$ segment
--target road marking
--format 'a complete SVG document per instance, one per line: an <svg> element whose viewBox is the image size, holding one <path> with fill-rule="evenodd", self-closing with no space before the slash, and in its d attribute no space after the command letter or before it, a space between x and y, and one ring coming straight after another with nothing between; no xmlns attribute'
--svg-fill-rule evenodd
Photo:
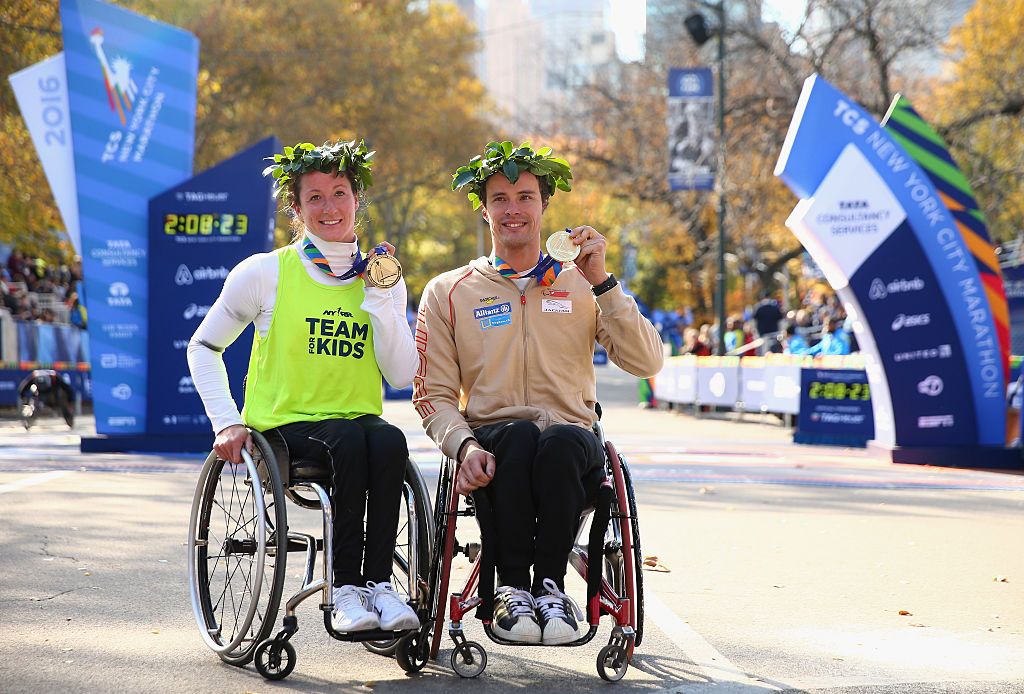
<svg viewBox="0 0 1024 694"><path fill-rule="evenodd" d="M653 621L662 632L685 653L688 658L714 683L733 683L745 685L746 689L763 689L769 691L779 691L776 687L752 678L737 667L679 617L649 588L644 588L645 616ZM694 684L690 683L670 690L672 692L692 691Z"/></svg>
<svg viewBox="0 0 1024 694"><path fill-rule="evenodd" d="M0 494L2 494L38 484L69 475L75 471L63 470L56 470L32 476L7 484L0 484Z"/></svg>

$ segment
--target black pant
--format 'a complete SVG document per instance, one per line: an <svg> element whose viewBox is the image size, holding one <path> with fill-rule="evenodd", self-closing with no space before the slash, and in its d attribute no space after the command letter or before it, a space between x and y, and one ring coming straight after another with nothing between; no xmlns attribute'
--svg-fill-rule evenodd
<svg viewBox="0 0 1024 694"><path fill-rule="evenodd" d="M279 427L293 458L329 456L334 472L332 495L334 550L333 585L364 585L367 581L390 582L404 476L408 455L407 443L401 430L375 415L365 415L351 420L335 419L316 422L297 422ZM364 549L364 511L366 516Z"/></svg>
<svg viewBox="0 0 1024 694"><path fill-rule="evenodd" d="M580 513L595 496L604 477L603 455L596 435L587 429L570 425L554 425L541 432L533 421L515 420L483 426L474 430L474 435L482 447L494 454L496 461L495 475L487 488L494 510L498 543L495 559L500 584L531 589L536 594L543 588L543 579L550 578L563 590L569 552L573 546ZM530 578L530 565L535 568L532 584Z"/></svg>

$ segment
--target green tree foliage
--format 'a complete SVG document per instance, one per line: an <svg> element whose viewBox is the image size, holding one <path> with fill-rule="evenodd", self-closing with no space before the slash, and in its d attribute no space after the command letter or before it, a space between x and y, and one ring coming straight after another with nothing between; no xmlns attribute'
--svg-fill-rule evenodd
<svg viewBox="0 0 1024 694"><path fill-rule="evenodd" d="M6 76L60 51L60 26L55 3L39 5L32 0L6 0L0 7L0 75L3 79L0 88L0 166L5 173L0 178L0 243L18 246L31 253L54 257L68 254L71 247L52 231L63 227L50 190Z"/></svg>
<svg viewBox="0 0 1024 694"><path fill-rule="evenodd" d="M927 106L923 112L949 140L953 155L968 176L988 222L993 239L1005 242L1020 238L1024 232L1024 86L1024 0L978 0L966 16L962 25L955 29L945 47L951 62L951 78L939 82L931 93L925 95Z"/></svg>

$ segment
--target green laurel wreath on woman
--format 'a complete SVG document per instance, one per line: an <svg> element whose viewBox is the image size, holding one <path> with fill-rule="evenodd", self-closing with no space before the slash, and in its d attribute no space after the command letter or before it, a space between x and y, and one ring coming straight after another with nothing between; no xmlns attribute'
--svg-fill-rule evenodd
<svg viewBox="0 0 1024 694"><path fill-rule="evenodd" d="M529 142L525 142L516 147L509 141L499 142L491 142L486 145L483 154L475 157L466 165L458 168L453 175L452 191L468 187L467 196L476 211L483 203L485 182L493 173L501 172L514 185L523 172L530 172L545 182L549 194L553 195L556 190L571 191L572 187L571 181L572 175L569 163L564 159L551 156L552 148L542 147L535 151Z"/></svg>
<svg viewBox="0 0 1024 694"><path fill-rule="evenodd" d="M272 175L277 185L274 193L275 197L288 187L289 183L302 174L312 171L331 173L336 169L340 173L349 172L356 186L356 192L363 192L374 183L370 169L375 152L367 150L363 140L347 142L326 143L318 147L308 142L284 147L284 151L265 159L274 162L263 170L262 176Z"/></svg>

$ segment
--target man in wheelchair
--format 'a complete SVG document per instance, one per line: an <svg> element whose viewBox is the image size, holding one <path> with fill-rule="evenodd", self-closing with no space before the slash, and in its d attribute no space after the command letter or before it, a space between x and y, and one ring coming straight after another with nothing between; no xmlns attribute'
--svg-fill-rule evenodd
<svg viewBox="0 0 1024 694"><path fill-rule="evenodd" d="M35 369L18 386L19 402L22 408L23 416L31 418L40 404L55 411L60 413L69 427L74 427L74 414L72 404L74 400L74 393L71 387L55 370L47 369Z"/></svg>
<svg viewBox="0 0 1024 694"><path fill-rule="evenodd" d="M664 362L658 333L605 267L606 239L592 227L583 225L553 233L547 244L549 256L541 252L541 218L555 189L572 190L569 163L552 156L550 148L514 147L509 143L489 143L481 155L454 173L452 190L465 189L491 230L493 253L433 279L425 287L419 309L416 338L420 364L414 382L414 403L426 430L445 455L458 462L456 490L463 495L484 488L495 512L497 585L492 628L503 639L524 643L563 644L578 638L582 616L565 592L564 579L580 513L593 499L604 477L603 451L592 428L597 419L593 356L595 340L605 347L613 363L641 379L655 375Z"/></svg>

